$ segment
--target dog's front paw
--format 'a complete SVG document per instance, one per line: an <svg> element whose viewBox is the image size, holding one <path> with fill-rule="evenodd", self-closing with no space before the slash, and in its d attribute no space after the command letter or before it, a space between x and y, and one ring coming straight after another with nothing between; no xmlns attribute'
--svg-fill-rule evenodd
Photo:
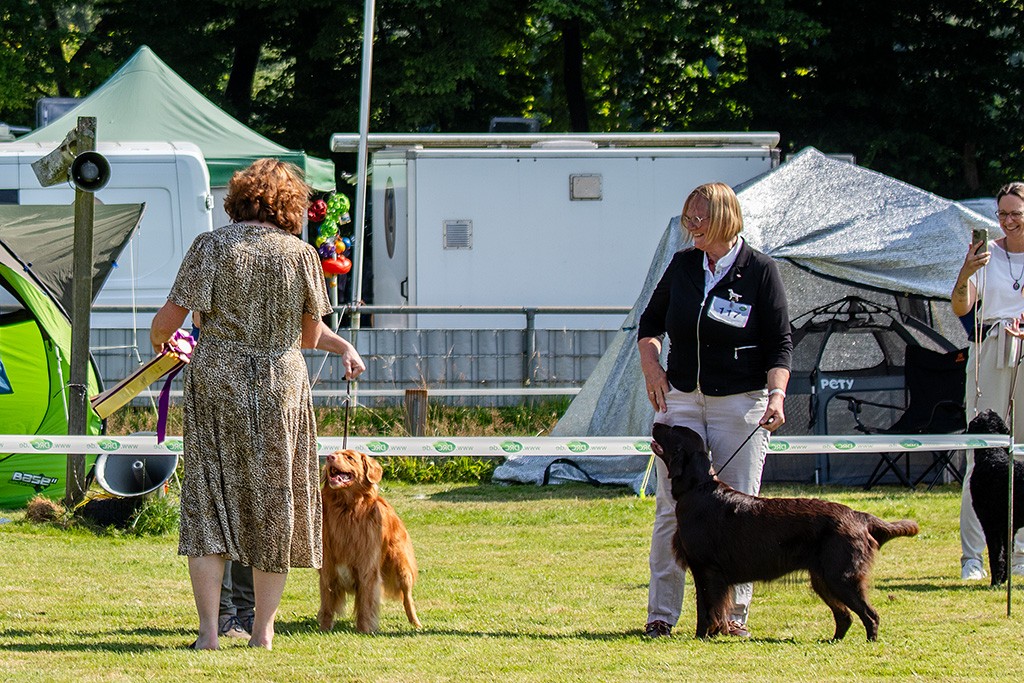
<svg viewBox="0 0 1024 683"><path fill-rule="evenodd" d="M335 621L333 615L322 612L318 614L318 619L319 627L322 632L330 632L333 628Z"/></svg>
<svg viewBox="0 0 1024 683"><path fill-rule="evenodd" d="M378 628L378 624L377 620L358 620L356 624L356 630L365 634L370 634L376 632Z"/></svg>

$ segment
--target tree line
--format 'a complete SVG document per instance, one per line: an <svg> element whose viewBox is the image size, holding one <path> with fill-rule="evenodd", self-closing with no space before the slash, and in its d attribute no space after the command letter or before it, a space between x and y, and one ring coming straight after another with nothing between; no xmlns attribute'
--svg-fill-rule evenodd
<svg viewBox="0 0 1024 683"><path fill-rule="evenodd" d="M538 119L544 132L765 130L780 132L784 154L812 145L827 153L852 153L861 164L953 199L991 194L1007 180L1024 178L1022 127L1022 0L471 0L395 0L378 2L374 53L371 128L377 132L485 132L493 116L528 116ZM207 97L258 131L280 143L325 157L330 133L357 131L363 23L363 0L0 0L0 122L32 126L36 99L47 96L86 97L144 43Z"/></svg>

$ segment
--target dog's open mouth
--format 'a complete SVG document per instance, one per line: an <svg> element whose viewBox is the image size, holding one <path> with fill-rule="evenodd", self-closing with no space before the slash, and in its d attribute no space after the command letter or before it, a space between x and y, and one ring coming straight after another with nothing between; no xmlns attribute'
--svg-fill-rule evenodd
<svg viewBox="0 0 1024 683"><path fill-rule="evenodd" d="M336 468L330 468L327 477L328 485L334 489L346 487L352 484L354 480L352 473L343 471Z"/></svg>

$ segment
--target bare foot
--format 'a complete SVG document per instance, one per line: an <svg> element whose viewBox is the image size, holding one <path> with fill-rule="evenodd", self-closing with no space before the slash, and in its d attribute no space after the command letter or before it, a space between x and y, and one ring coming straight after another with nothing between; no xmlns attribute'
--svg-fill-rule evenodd
<svg viewBox="0 0 1024 683"><path fill-rule="evenodd" d="M219 650L219 643L216 639L212 641L199 639L198 638L190 645L185 647L186 649L199 650Z"/></svg>

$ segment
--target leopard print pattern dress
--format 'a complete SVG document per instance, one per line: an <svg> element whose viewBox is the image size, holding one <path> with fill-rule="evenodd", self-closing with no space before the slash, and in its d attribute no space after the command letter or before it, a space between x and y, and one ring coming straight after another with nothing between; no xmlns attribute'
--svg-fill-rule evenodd
<svg viewBox="0 0 1024 683"><path fill-rule="evenodd" d="M285 572L291 567L320 567L322 560L322 520L315 422L307 367L300 349L302 314L322 316L331 312L317 250L303 240L274 227L237 223L198 236L184 258L168 298L172 302L201 315L201 334L184 376L184 476L182 485L179 554L189 556L219 555L266 572Z"/></svg>

